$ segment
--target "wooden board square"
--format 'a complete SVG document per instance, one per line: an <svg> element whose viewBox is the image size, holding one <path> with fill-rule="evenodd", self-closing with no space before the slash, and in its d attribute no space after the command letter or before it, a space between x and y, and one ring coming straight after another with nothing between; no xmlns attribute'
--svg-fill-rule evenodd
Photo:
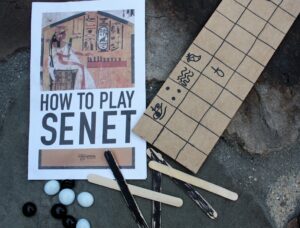
<svg viewBox="0 0 300 228"><path fill-rule="evenodd" d="M265 66L271 58L274 52L274 50L270 47L261 41L257 39L254 45L250 51L248 55L250 56Z"/></svg>
<svg viewBox="0 0 300 228"><path fill-rule="evenodd" d="M194 94L190 92L191 93L188 93L186 97L181 104L180 103L179 109L186 114L191 117L195 120L199 122L200 120L208 109L210 105L205 101L201 99L197 96Z"/></svg>
<svg viewBox="0 0 300 228"><path fill-rule="evenodd" d="M223 38L225 38L234 24L228 19L219 13L216 10L205 26L209 29L213 31L218 35Z"/></svg>
<svg viewBox="0 0 300 228"><path fill-rule="evenodd" d="M211 104L216 100L217 96L221 93L222 87L218 85L214 82L207 78L203 76L200 76L200 77L191 90L193 92L209 103Z"/></svg>
<svg viewBox="0 0 300 228"><path fill-rule="evenodd" d="M236 22L244 10L244 7L237 3L233 0L223 0L218 7L217 10L218 11L220 12L230 19L231 21Z"/></svg>
<svg viewBox="0 0 300 228"><path fill-rule="evenodd" d="M275 4L271 3L270 1L262 0L252 0L248 8L253 12L254 12L261 17L266 20L268 20L276 8Z"/></svg>
<svg viewBox="0 0 300 228"><path fill-rule="evenodd" d="M215 58L214 58L209 64L203 72L203 74L211 79L217 83L222 86L225 86L230 77L233 73L233 70L228 67L221 62Z"/></svg>
<svg viewBox="0 0 300 228"><path fill-rule="evenodd" d="M242 103L242 101L232 94L226 90L223 90L223 91L219 97L216 101L214 105L217 109L221 111L231 118L232 118Z"/></svg>
<svg viewBox="0 0 300 228"><path fill-rule="evenodd" d="M150 143L153 143L157 136L159 134L163 127L162 125L156 122L151 118L145 115L143 115L140 119L137 125L133 128L133 132L137 133L140 136L145 139Z"/></svg>
<svg viewBox="0 0 300 228"><path fill-rule="evenodd" d="M283 39L284 38L284 34L278 30L276 29L272 26L268 24L267 24L262 32L259 36L260 39L270 45L275 49L277 48Z"/></svg>
<svg viewBox="0 0 300 228"><path fill-rule="evenodd" d="M213 55L222 43L222 39L205 28L203 28L201 32L199 34L193 42L204 50Z"/></svg>
<svg viewBox="0 0 300 228"><path fill-rule="evenodd" d="M211 107L207 113L206 113L201 122L202 126L203 125L219 136L221 136L223 132L229 123L230 122L230 118L229 118L223 114L219 111L212 107Z"/></svg>
<svg viewBox="0 0 300 228"><path fill-rule="evenodd" d="M279 5L281 5L279 4L283 1L281 0L271 0L274 4Z"/></svg>
<svg viewBox="0 0 300 228"><path fill-rule="evenodd" d="M286 33L287 33L289 29L293 23L294 22L294 18L286 12L279 8L277 8L275 12L272 16L269 22L269 23L273 25L277 28ZM300 4L299 2L298 4Z"/></svg>
<svg viewBox="0 0 300 228"><path fill-rule="evenodd" d="M238 74L239 73L248 79L252 82L254 83L257 80L261 73L264 69L264 67L249 57L247 55L240 65L237 70Z"/></svg>
<svg viewBox="0 0 300 228"><path fill-rule="evenodd" d="M246 10L243 14L238 22L239 25L244 28L252 34L256 36L260 33L264 26L266 22L248 10Z"/></svg>
<svg viewBox="0 0 300 228"><path fill-rule="evenodd" d="M255 41L256 38L248 32L240 27L236 26L235 26L229 34L226 40L234 46L245 53L247 53Z"/></svg>
<svg viewBox="0 0 300 228"><path fill-rule="evenodd" d="M225 42L226 43L223 43L221 47L216 54L216 57L220 59L223 62L231 67L231 68L236 69L239 64L244 56L245 54L242 53L242 52L235 48L231 45Z"/></svg>
<svg viewBox="0 0 300 228"><path fill-rule="evenodd" d="M201 151L208 155L211 151L217 141L219 137L204 127L200 125L199 124L196 130L191 138L189 142Z"/></svg>
<svg viewBox="0 0 300 228"><path fill-rule="evenodd" d="M297 17L300 11L300 7L299 0L298 1L296 0L283 0L281 4L281 8L282 8L290 13L295 17Z"/></svg>
<svg viewBox="0 0 300 228"><path fill-rule="evenodd" d="M174 114L167 124L166 127L173 132L181 137L186 140L188 140L197 126L197 122L192 119L183 113L179 110L176 110Z"/></svg>
<svg viewBox="0 0 300 228"><path fill-rule="evenodd" d="M212 56L198 47L194 44L192 44L188 49L182 58L183 61L188 63L188 65L201 72L205 67L210 60L211 60ZM177 76L179 72L179 70L178 69ZM176 65L176 67L175 70L177 67Z"/></svg>
<svg viewBox="0 0 300 228"><path fill-rule="evenodd" d="M231 79L230 80L226 87L227 89L239 97L243 100L244 100L250 91L253 86L253 84L249 81L236 73L235 73Z"/></svg>
<svg viewBox="0 0 300 228"><path fill-rule="evenodd" d="M235 0L244 6L247 7L247 6L251 0Z"/></svg>
<svg viewBox="0 0 300 228"><path fill-rule="evenodd" d="M274 4L279 5L280 5L282 1L283 0L269 0L272 1Z"/></svg>
<svg viewBox="0 0 300 228"><path fill-rule="evenodd" d="M170 77L171 78L179 84L188 89L190 89L190 88L198 78L200 75L200 73L185 63L184 62L180 62L174 69L171 74Z"/></svg>
<svg viewBox="0 0 300 228"><path fill-rule="evenodd" d="M156 147L172 158L175 160L179 152L183 147L185 145L185 141L180 138L170 131L168 129L164 128L162 132L158 137L156 141L154 142L154 146Z"/></svg>
<svg viewBox="0 0 300 228"><path fill-rule="evenodd" d="M169 103L174 106L178 106L183 99L186 93L187 93L187 89L180 85L170 79L167 79L163 86L161 88L159 92L158 91L158 96Z"/></svg>
<svg viewBox="0 0 300 228"><path fill-rule="evenodd" d="M170 116L174 113L175 109L175 108L163 100L156 96L151 102L148 109L145 112L145 113L156 121L162 124L163 125L169 120Z"/></svg>
<svg viewBox="0 0 300 228"><path fill-rule="evenodd" d="M196 173L198 170L202 165L206 159L207 157L208 156L198 150L194 147L189 144L186 144L185 146L179 154L176 160L177 161L186 167L190 167L189 168L192 172Z"/></svg>

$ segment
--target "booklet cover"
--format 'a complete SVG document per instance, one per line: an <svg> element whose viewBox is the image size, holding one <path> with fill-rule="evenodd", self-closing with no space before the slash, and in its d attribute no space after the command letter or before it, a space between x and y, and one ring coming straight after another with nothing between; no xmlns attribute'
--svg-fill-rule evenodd
<svg viewBox="0 0 300 228"><path fill-rule="evenodd" d="M99 1L89 1L54 3L32 3L31 53L30 94L30 115L28 179L86 179L88 174L97 174L112 178L113 176L105 160L103 153L108 149L112 151L116 158L126 179L146 179L146 143L131 131L145 109L145 2L141 0L101 0Z"/></svg>

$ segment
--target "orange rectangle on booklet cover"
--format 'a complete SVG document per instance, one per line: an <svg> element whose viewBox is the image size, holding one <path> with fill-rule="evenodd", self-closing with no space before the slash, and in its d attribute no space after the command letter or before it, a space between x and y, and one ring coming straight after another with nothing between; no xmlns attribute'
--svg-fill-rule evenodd
<svg viewBox="0 0 300 228"><path fill-rule="evenodd" d="M84 168L91 169L95 168L99 169L104 168L109 168L109 167L104 157L104 151L108 149L53 149L53 150L50 149L46 150L40 150L39 157L39 169L56 169L65 168L63 169L69 168L71 169L80 167L81 169ZM111 152L117 151L117 153L114 153L117 161L121 168L132 168L135 166L134 155L135 151L134 148L113 148L109 149Z"/></svg>

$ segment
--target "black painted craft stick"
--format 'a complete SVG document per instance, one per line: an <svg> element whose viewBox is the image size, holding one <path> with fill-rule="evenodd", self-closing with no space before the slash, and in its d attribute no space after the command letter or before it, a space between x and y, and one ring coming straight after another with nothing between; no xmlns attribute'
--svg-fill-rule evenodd
<svg viewBox="0 0 300 228"><path fill-rule="evenodd" d="M193 186L180 180L174 179L176 178L171 178L173 182L183 189L183 190L200 208L208 217L212 219L216 219L217 217L217 213L214 209L203 197L197 190L195 190ZM171 167L163 158L161 154L151 148L147 151L150 151L150 155L148 152L147 154L149 157L156 161L160 163L168 166Z"/></svg>
<svg viewBox="0 0 300 228"><path fill-rule="evenodd" d="M161 228L161 203L156 201L152 201L152 228ZM160 172L153 170L152 171L152 190L159 192L163 191L162 190L162 184L161 186L162 180L162 175ZM153 156L152 158L154 159Z"/></svg>
<svg viewBox="0 0 300 228"><path fill-rule="evenodd" d="M119 186L123 197L128 207L138 226L138 227L143 228L149 228L137 204L128 187L127 183L120 170L115 160L111 151L105 151L104 154L105 157Z"/></svg>

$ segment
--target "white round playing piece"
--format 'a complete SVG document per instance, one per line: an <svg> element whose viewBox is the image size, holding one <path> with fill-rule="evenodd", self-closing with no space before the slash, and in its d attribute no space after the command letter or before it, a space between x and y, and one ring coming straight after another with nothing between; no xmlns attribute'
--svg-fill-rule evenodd
<svg viewBox="0 0 300 228"><path fill-rule="evenodd" d="M67 206L68 205L69 205L73 203L75 198L75 194L73 190L66 188L68 189L62 189L64 190L60 191L59 196L59 200L61 204L62 202L62 204Z"/></svg>
<svg viewBox="0 0 300 228"><path fill-rule="evenodd" d="M51 196L57 194L59 192L60 188L60 183L58 181L54 180L51 180L47 182L44 186L44 191L46 194Z"/></svg>
<svg viewBox="0 0 300 228"><path fill-rule="evenodd" d="M83 219L79 219L76 224L76 228L90 228L91 227L89 221L87 219L81 218Z"/></svg>
<svg viewBox="0 0 300 228"><path fill-rule="evenodd" d="M89 207L93 204L94 200L94 198L92 194L88 192L82 192L77 196L77 200L80 206L85 207Z"/></svg>

